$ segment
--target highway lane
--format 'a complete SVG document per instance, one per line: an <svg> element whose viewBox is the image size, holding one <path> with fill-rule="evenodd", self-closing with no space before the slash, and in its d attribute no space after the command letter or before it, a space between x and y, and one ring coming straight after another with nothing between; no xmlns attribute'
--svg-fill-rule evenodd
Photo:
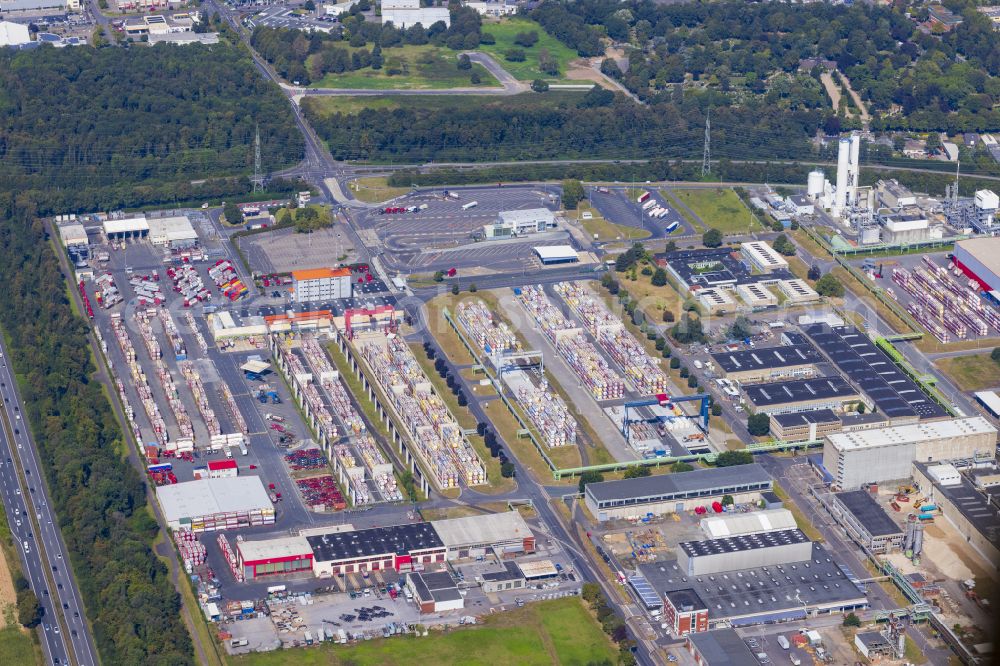
<svg viewBox="0 0 1000 666"><path fill-rule="evenodd" d="M49 663L71 663L65 640L69 641L76 663L86 666L95 666L98 662L87 624L81 597L68 560L66 550L41 468L39 455L29 429L22 419L23 405L8 364L8 358L0 340L0 393L7 418L11 426L11 433L4 432L0 460L3 464L0 480L9 522L19 548L28 578L44 609L42 637ZM24 473L24 485L18 479L14 463L18 463ZM32 519L37 522L37 527L32 528Z"/></svg>

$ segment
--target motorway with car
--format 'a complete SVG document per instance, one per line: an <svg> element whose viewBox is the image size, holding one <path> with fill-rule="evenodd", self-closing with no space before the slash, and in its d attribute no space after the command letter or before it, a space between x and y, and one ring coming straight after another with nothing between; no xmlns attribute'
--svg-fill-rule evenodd
<svg viewBox="0 0 1000 666"><path fill-rule="evenodd" d="M3 398L4 422L0 432L0 489L9 524L25 575L43 610L41 621L41 643L47 660L53 664L80 664L84 666L95 666L98 662L86 622L82 601L66 552L45 479L41 473L40 458L33 438L23 418L24 408L10 368L6 351L0 341L0 394Z"/></svg>

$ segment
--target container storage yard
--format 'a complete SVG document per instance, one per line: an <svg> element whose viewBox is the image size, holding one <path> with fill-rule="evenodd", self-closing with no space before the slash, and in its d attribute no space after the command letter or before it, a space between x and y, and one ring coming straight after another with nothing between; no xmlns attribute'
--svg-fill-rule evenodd
<svg viewBox="0 0 1000 666"><path fill-rule="evenodd" d="M985 301L979 294L980 284L966 277L960 269L950 262L947 268L937 264L929 256L924 256L922 265L918 265L911 271L901 267L892 268L892 281L912 299L905 306L908 312L942 343L990 335L990 328L1000 333L1000 313L994 305ZM895 299L896 295L891 289L886 292Z"/></svg>
<svg viewBox="0 0 1000 666"><path fill-rule="evenodd" d="M610 312L603 302L599 299L581 282L565 282L554 285L554 289L569 305L601 347L616 361L638 392L644 395L653 395L667 392L668 378L657 361L649 356L642 345L632 334L627 331L621 319Z"/></svg>
<svg viewBox="0 0 1000 666"><path fill-rule="evenodd" d="M371 369L375 380L389 400L416 451L440 488L456 488L460 482L471 487L487 482L484 465L424 373L404 340L397 335L372 332L357 336L354 343Z"/></svg>
<svg viewBox="0 0 1000 666"><path fill-rule="evenodd" d="M527 286L514 291L518 299L538 324L543 333L555 346L558 351L581 380L589 392L599 401L621 399L624 395L624 381L610 367L598 351L587 339L582 329L574 322L564 317L561 311L552 304L540 286Z"/></svg>
<svg viewBox="0 0 1000 666"><path fill-rule="evenodd" d="M493 314L481 299L460 302L456 309L459 321L476 344L485 351L487 355L500 354L518 350L519 346L516 336L506 323L495 318Z"/></svg>

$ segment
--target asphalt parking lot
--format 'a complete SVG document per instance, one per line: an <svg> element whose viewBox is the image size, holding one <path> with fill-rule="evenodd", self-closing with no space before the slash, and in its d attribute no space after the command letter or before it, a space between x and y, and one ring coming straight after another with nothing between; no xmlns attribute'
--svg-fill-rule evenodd
<svg viewBox="0 0 1000 666"><path fill-rule="evenodd" d="M624 187L608 188L608 192L600 192L597 187L588 188L588 195L591 205L607 220L616 224L646 229L652 233L652 238L692 236L698 232L680 215L673 203L669 201L655 188L644 189L652 194L650 198L670 211L664 217L656 219L650 218L639 203L629 197ZM665 234L665 229L676 220L678 227L670 234Z"/></svg>
<svg viewBox="0 0 1000 666"><path fill-rule="evenodd" d="M384 248L387 264L402 271L428 271L458 268L486 267L495 270L537 269L530 252L530 245L567 243L568 235L563 232L539 234L511 243L491 241L489 250L475 242L482 237L482 226L493 221L499 212L543 207L555 210L559 209L558 188L504 186L499 188L454 188L449 191L459 198L444 196L445 189L423 190L397 198L390 203L394 207L427 206L422 210L404 213L383 213L373 210L360 214L357 221L362 229L371 231ZM467 210L462 207L476 201L476 206Z"/></svg>
<svg viewBox="0 0 1000 666"><path fill-rule="evenodd" d="M301 235L292 229L282 229L266 233L239 238L237 243L246 256L251 269L256 273L285 273L295 270L355 263L357 256L354 245L337 223L332 227Z"/></svg>
<svg viewBox="0 0 1000 666"><path fill-rule="evenodd" d="M258 27L266 27L328 32L341 29L339 23L330 17L315 17L310 14L300 15L293 13L293 8L282 5L274 5L263 9L258 13L244 21L250 31Z"/></svg>

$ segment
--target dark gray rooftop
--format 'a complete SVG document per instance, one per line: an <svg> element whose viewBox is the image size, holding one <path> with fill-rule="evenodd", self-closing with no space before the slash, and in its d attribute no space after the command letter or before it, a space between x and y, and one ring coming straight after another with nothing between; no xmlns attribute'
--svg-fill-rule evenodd
<svg viewBox="0 0 1000 666"><path fill-rule="evenodd" d="M806 332L819 349L874 402L879 412L890 418L916 415L922 419L946 416L942 407L930 398L865 335L853 326L830 327L824 324L817 324L807 328Z"/></svg>
<svg viewBox="0 0 1000 666"><path fill-rule="evenodd" d="M751 284L762 282L770 283L780 280L795 278L790 271L782 269L765 274L753 274L735 255L737 251L729 246L721 248L682 250L656 255L657 259L663 259L676 274L690 287L707 288L717 286Z"/></svg>
<svg viewBox="0 0 1000 666"><path fill-rule="evenodd" d="M811 561L754 568L702 576L688 576L674 560L640 564L639 570L660 594L687 588L692 588L706 604L711 622L727 619L801 611L804 602L809 606L851 605L864 602L865 595L856 578L844 570L820 544L813 542Z"/></svg>
<svg viewBox="0 0 1000 666"><path fill-rule="evenodd" d="M409 574L417 593L417 597L424 602L432 600L439 602L455 600L461 597L456 585L448 572L419 572Z"/></svg>
<svg viewBox="0 0 1000 666"><path fill-rule="evenodd" d="M307 541L312 549L316 560L320 562L333 561L393 553L397 555L404 555L414 551L444 547L443 543L431 524L425 522L333 533L307 537Z"/></svg>
<svg viewBox="0 0 1000 666"><path fill-rule="evenodd" d="M638 498L653 498L689 494L693 497L721 493L724 489L740 486L767 486L762 489L771 489L772 480L763 466L757 462L745 465L702 469L684 472L586 484L585 490L595 501L622 500Z"/></svg>
<svg viewBox="0 0 1000 666"><path fill-rule="evenodd" d="M689 612L708 608L706 604L692 588L686 588L685 589L671 590L664 595L674 608L682 612Z"/></svg>
<svg viewBox="0 0 1000 666"><path fill-rule="evenodd" d="M742 387L749 401L755 406L763 407L815 400L842 398L847 398L858 393L846 380L839 376L831 376L772 383L750 384Z"/></svg>
<svg viewBox="0 0 1000 666"><path fill-rule="evenodd" d="M484 581L491 582L510 581L524 578L523 574L515 562L508 561L504 561L504 571L485 572L481 576Z"/></svg>
<svg viewBox="0 0 1000 666"><path fill-rule="evenodd" d="M934 483L936 492L944 496L995 546L1000 547L1000 512L995 505L991 503L983 493L979 492L966 476L962 475L960 485L946 486ZM928 464L917 462L916 465L930 478L926 471Z"/></svg>
<svg viewBox="0 0 1000 666"><path fill-rule="evenodd" d="M812 344L808 342L804 344L788 345L773 347L748 349L729 352L720 352L711 354L714 361L721 369L727 373L775 369L813 364L824 360L821 355Z"/></svg>
<svg viewBox="0 0 1000 666"><path fill-rule="evenodd" d="M679 542L678 547L690 557L707 556L728 553L742 552L767 548L801 543L810 541L800 529L789 529L758 533L738 535L709 540Z"/></svg>
<svg viewBox="0 0 1000 666"><path fill-rule="evenodd" d="M704 666L759 666L759 663L751 650L734 629L728 628L690 634L688 638L702 657Z"/></svg>
<svg viewBox="0 0 1000 666"><path fill-rule="evenodd" d="M902 533L902 529L890 518L869 492L862 490L838 492L834 496L861 524L869 534L876 537L893 535Z"/></svg>
<svg viewBox="0 0 1000 666"><path fill-rule="evenodd" d="M812 423L838 423L842 420L831 409L819 409L785 414L772 415L772 418L784 428L808 425Z"/></svg>

